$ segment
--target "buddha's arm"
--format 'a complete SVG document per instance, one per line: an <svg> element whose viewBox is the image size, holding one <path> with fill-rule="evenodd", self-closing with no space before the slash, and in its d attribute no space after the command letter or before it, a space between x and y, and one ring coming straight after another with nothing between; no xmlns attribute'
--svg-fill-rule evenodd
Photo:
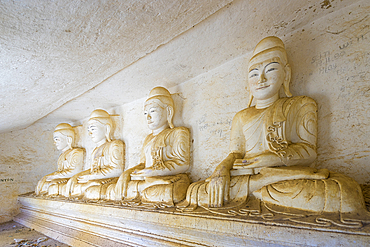
<svg viewBox="0 0 370 247"><path fill-rule="evenodd" d="M183 127L179 127L175 129L166 137L165 142L166 146L161 148L157 151L162 153L161 158L159 159L154 159L154 163L153 166L147 168L137 172L138 175L147 177L158 176L165 176L174 175L186 172L190 165L190 134L188 129Z"/></svg>
<svg viewBox="0 0 370 247"><path fill-rule="evenodd" d="M282 145L278 143L278 140L270 141L269 146L270 144L269 152L247 159L248 167L249 168L274 167L279 166L310 165L317 157L316 149L317 131L317 107L315 101L308 97L300 97L290 109L287 115L286 128L286 133L289 137L286 144Z"/></svg>
<svg viewBox="0 0 370 247"><path fill-rule="evenodd" d="M121 174L116 184L115 189L115 200L120 200L125 197L127 196L127 188L128 184L131 179L131 174L136 171L139 171L145 168L145 163L140 163L140 164L134 167L128 169Z"/></svg>
<svg viewBox="0 0 370 247"><path fill-rule="evenodd" d="M103 156L98 158L94 160L93 171L88 175L81 176L79 179L79 182L82 182L90 180L103 179L120 176L123 170L123 143L117 140L110 143L109 148L105 149Z"/></svg>
<svg viewBox="0 0 370 247"><path fill-rule="evenodd" d="M209 200L209 207L222 207L224 202L229 200L229 194L230 172L236 159L241 159L244 155L245 138L242 129L242 123L241 125L242 115L240 111L238 114L236 114L233 120L230 135L230 152L228 156L219 164L213 173L205 182L209 182L208 190Z"/></svg>
<svg viewBox="0 0 370 247"><path fill-rule="evenodd" d="M242 153L230 153L217 167L213 173L205 182L209 182L208 192L209 198L209 207L222 207L224 202L229 200L230 173L230 171L232 168L235 160L243 157Z"/></svg>
<svg viewBox="0 0 370 247"><path fill-rule="evenodd" d="M317 137L317 107L316 102L312 99L308 97L300 97L296 104L292 106L292 108L287 115L287 128L286 132L290 134L291 142L286 149L282 150L282 153L278 152L277 153L282 162L285 166L304 165L309 165L316 159L317 155L316 149Z"/></svg>
<svg viewBox="0 0 370 247"><path fill-rule="evenodd" d="M63 164L60 169L52 174L48 175L47 181L49 181L53 179L64 178L69 178L77 174L82 171L83 165L83 155L84 153L82 149L76 149L72 151L67 159L63 161Z"/></svg>
<svg viewBox="0 0 370 247"><path fill-rule="evenodd" d="M283 154L278 154L270 152L263 154L257 156L246 160L247 165L249 162L248 168L253 168L272 167L283 166L306 165L310 165L315 159L317 155L314 147L308 144L302 143L297 143L289 145L284 151L286 152Z"/></svg>

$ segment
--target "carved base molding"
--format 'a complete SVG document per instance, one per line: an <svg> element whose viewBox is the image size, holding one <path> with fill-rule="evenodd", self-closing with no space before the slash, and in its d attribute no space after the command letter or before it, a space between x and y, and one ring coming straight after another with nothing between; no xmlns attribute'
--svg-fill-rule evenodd
<svg viewBox="0 0 370 247"><path fill-rule="evenodd" d="M21 204L21 213L15 217L15 221L38 231L57 240L73 246L107 246L111 247L116 246L354 246L366 246L370 241L370 233L368 227L358 230L349 229L349 230L326 228L321 229L302 227L298 225L276 225L265 222L247 222L236 219L229 219L204 215L195 215L180 213L172 208L166 209L153 209L120 207L112 205L88 204L80 202L75 202L35 198L25 195L18 198Z"/></svg>

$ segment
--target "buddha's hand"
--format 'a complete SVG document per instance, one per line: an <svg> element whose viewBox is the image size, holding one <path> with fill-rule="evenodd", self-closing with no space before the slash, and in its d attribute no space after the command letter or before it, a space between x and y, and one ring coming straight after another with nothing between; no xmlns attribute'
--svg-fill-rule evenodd
<svg viewBox="0 0 370 247"><path fill-rule="evenodd" d="M230 171L226 167L222 166L217 168L216 169L212 175L207 180L206 178L206 182L209 182L208 186L209 206L210 207L222 207L224 202L229 200L229 193L230 175Z"/></svg>
<svg viewBox="0 0 370 247"><path fill-rule="evenodd" d="M144 166L145 168L145 164L140 164L132 168L128 169L121 174L116 184L115 191L115 200L117 201L121 200L127 196L127 191L128 185L131 180L131 175L142 169Z"/></svg>
<svg viewBox="0 0 370 247"><path fill-rule="evenodd" d="M148 168L147 168L140 170L134 171L132 174L132 176L136 176L149 177L158 176L157 170L154 169L150 167Z"/></svg>
<svg viewBox="0 0 370 247"><path fill-rule="evenodd" d="M51 175L47 177L46 180L47 182L48 180L48 182L53 180L57 177L55 175Z"/></svg>
<svg viewBox="0 0 370 247"><path fill-rule="evenodd" d="M117 201L121 200L127 196L127 191L128 183L130 182L131 178L131 173L135 170L131 168L123 172L120 176L117 182L115 190L115 200Z"/></svg>
<svg viewBox="0 0 370 247"><path fill-rule="evenodd" d="M252 158L249 158L245 161L248 163L248 167L251 168L256 168L271 167L280 166L284 165L281 160L276 154L270 153L264 153L266 154L259 155Z"/></svg>
<svg viewBox="0 0 370 247"><path fill-rule="evenodd" d="M91 179L90 175L84 175L80 176L77 178L79 184L80 183L87 183L90 179L91 181Z"/></svg>

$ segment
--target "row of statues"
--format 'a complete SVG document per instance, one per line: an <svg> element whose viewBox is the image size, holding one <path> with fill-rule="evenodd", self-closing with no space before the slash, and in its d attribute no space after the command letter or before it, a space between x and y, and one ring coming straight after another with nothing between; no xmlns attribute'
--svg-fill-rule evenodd
<svg viewBox="0 0 370 247"><path fill-rule="evenodd" d="M54 141L58 149L63 152L58 159L58 170L41 179L36 188L36 195L60 196L90 200L125 201L137 201L147 203L162 203L170 206L174 206L183 211L193 211L199 207L209 209L230 209L253 198L287 214L296 210L310 212L316 215L331 214L340 214L338 222L349 225L361 222L370 222L370 214L366 209L362 192L358 183L350 177L323 169L317 169L310 167L317 157L317 106L314 100L305 96L292 97L289 88L291 77L291 70L283 42L278 37L267 37L258 43L249 62L248 69L248 79L250 98L247 108L237 113L232 121L229 154L216 168L212 175L204 181L192 183L187 174L190 164L190 133L186 127L174 127L172 120L174 113L174 103L168 90L162 87L154 87L145 103L144 112L148 127L153 132L146 137L141 152L139 164L124 171L124 144L118 140L111 140L112 121L108 113L102 110L96 110L92 113L88 122L88 132L96 147L92 154L92 164L90 169L82 171L84 150L72 147L74 135L73 128L67 124L59 124L54 131ZM279 92L281 87L287 97L280 98Z"/></svg>
<svg viewBox="0 0 370 247"><path fill-rule="evenodd" d="M139 165L124 171L124 143L119 140L111 140L112 120L109 114L101 109L93 111L88 121L87 130L91 139L96 145L91 155L92 163L90 169L83 171L84 161L84 153L83 149L71 147L75 136L73 127L65 123L58 125L54 132L54 141L58 150L63 151L58 160L58 170L44 177L39 181L35 191L36 195L59 196L77 199L92 200L125 200L148 202L159 202L168 205L173 205L183 200L190 182L189 176L185 173L190 167L190 131L184 127L174 127L172 120L174 113L174 102L168 90L162 87L156 87L150 92L149 97L145 102L144 113L146 117L148 128L153 132L145 138L141 152Z"/></svg>

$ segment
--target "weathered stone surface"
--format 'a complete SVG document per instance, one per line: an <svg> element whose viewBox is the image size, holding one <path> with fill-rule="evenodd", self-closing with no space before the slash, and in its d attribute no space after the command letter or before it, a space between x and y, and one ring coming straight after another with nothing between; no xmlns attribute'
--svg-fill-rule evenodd
<svg viewBox="0 0 370 247"><path fill-rule="evenodd" d="M154 1L150 0L140 1L115 1L111 0L99 2L65 0L61 1L32 1L22 2L3 1L0 6L1 32L0 44L2 53L0 60L2 67L0 74L2 89L0 93L0 107L1 111L0 132L8 131L29 125L92 88L187 30L206 18L230 2L232 0L202 1ZM128 92L124 98L127 103L136 98L146 96L139 89L136 93ZM93 108L87 110L91 112ZM87 117L89 113L83 116Z"/></svg>

